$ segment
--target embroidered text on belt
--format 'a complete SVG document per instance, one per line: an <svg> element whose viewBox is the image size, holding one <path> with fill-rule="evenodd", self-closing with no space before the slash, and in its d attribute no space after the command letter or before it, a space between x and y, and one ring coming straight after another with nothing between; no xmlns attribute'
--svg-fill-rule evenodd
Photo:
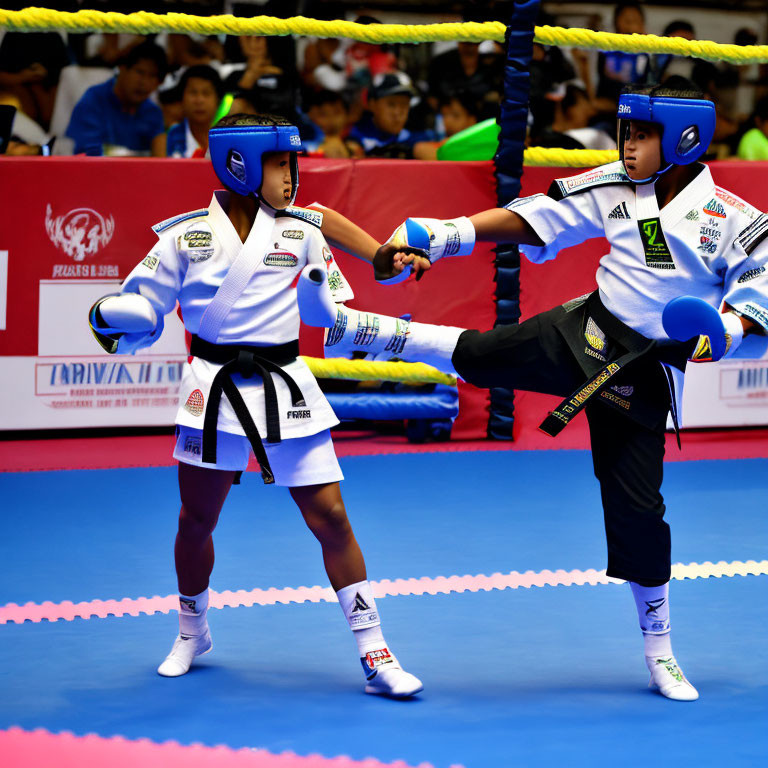
<svg viewBox="0 0 768 768"><path fill-rule="evenodd" d="M590 401L594 396L600 393L625 366L648 353L657 344L627 326L607 310L600 300L599 294L596 290L587 300L587 312L608 336L627 350L625 354L610 362L558 405L539 426L540 430L553 437L559 434L567 425Z"/></svg>
<svg viewBox="0 0 768 768"><path fill-rule="evenodd" d="M264 390L266 425L267 429L266 440L269 444L281 442L279 409L273 374L279 375L288 387L293 408L306 407L304 396L293 378L280 367L296 360L299 351L298 340L268 347L212 344L193 334L190 349L191 356L222 365L212 381L204 418L202 462L207 463L216 463L218 414L222 393L226 395L249 440L261 468L262 477L265 484L274 483L274 478L260 434L237 387L232 378L232 374L239 374L248 379L255 374L262 377Z"/></svg>

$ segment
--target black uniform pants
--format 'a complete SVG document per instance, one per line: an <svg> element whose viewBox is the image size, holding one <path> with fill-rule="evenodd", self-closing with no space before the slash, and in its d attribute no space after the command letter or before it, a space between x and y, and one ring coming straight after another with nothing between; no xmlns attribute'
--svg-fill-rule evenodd
<svg viewBox="0 0 768 768"><path fill-rule="evenodd" d="M665 376L657 358L647 355L630 364L611 381L612 386L632 388L627 402L642 402L641 419L598 400L585 408L589 423L594 471L600 484L608 549L607 575L637 582L647 586L661 585L670 579L670 528L663 519L665 508L660 490L662 481L666 418L669 408L669 395ZM570 348L556 324L570 321L563 306L533 317L516 326L500 326L488 332L469 330L460 335L452 360L455 369L465 380L479 387L505 387L567 397L588 378L577 358L578 352ZM582 313L574 309L574 323Z"/></svg>

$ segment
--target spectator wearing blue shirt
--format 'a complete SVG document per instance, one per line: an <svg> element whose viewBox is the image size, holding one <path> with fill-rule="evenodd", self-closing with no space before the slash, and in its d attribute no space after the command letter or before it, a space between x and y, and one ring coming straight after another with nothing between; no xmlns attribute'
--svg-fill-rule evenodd
<svg viewBox="0 0 768 768"><path fill-rule="evenodd" d="M185 70L180 80L178 88L181 95L182 111L184 116L182 121L170 127L167 133L167 156L180 158L205 157L208 146L208 132L213 122L224 94L224 85L217 71L208 65L195 65Z"/></svg>
<svg viewBox="0 0 768 768"><path fill-rule="evenodd" d="M110 81L89 88L75 106L66 134L75 142L74 152L90 155L144 155L165 156L166 141L162 110L148 99L165 76L167 64L164 51L153 43L145 42L131 49L120 64L117 76Z"/></svg>
<svg viewBox="0 0 768 768"><path fill-rule="evenodd" d="M409 158L413 156L413 147L417 142L433 140L434 136L431 131L413 131L406 128L410 110L411 99L416 93L408 75L399 72L375 75L368 97L369 114L365 115L351 130L348 138L360 144L368 156Z"/></svg>

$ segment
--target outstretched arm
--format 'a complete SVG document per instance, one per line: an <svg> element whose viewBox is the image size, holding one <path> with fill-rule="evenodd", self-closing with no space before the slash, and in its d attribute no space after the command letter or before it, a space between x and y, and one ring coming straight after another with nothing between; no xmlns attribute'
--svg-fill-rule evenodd
<svg viewBox="0 0 768 768"><path fill-rule="evenodd" d="M484 242L507 243L542 246L544 243L527 221L513 211L503 208L493 208L468 217L475 230L476 240Z"/></svg>
<svg viewBox="0 0 768 768"><path fill-rule="evenodd" d="M408 252L395 248L387 262L383 263L374 261L379 244L375 239L359 226L335 210L315 203L307 207L319 209L324 214L321 230L324 237L331 245L374 265L374 275L377 280L389 279L402 272L406 265L410 265L419 278L422 272L431 268L428 260L412 252Z"/></svg>
<svg viewBox="0 0 768 768"><path fill-rule="evenodd" d="M425 253L430 264L444 256L465 255L471 252L476 241L525 244L542 247L543 242L526 220L514 212L501 207L481 212L470 217L448 220L411 218L398 228L388 242L378 248L374 258L374 266L377 272L382 274L389 270L398 275L409 263L401 258L402 250L413 247ZM423 272L424 266L417 276L417 281Z"/></svg>

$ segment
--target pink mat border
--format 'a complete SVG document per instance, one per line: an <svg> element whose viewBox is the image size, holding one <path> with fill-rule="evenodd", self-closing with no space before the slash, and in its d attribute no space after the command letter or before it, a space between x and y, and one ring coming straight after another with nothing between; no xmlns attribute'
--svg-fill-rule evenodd
<svg viewBox="0 0 768 768"><path fill-rule="evenodd" d="M415 596L539 587L588 586L625 583L620 580L608 577L605 572L593 569L565 571L565 569L534 571L468 575L462 575L371 581L374 596L379 599L391 596ZM147 615L158 613L166 614L177 609L178 595L86 601L75 603L70 601L16 604L10 603L0 606L0 624L83 619ZM228 607L246 607L296 603L337 602L337 596L331 587L313 586L289 587L215 592L211 590L210 607L216 609ZM672 579L768 575L768 560L760 561L727 561L679 564L672 565Z"/></svg>
<svg viewBox="0 0 768 768"><path fill-rule="evenodd" d="M315 754L302 756L289 751L277 754L261 749L234 749L221 745L212 747L196 744L186 746L172 741L157 743L147 739L130 740L120 736L104 737L93 734L78 736L68 732L54 733L41 729L26 731L16 726L6 730L0 730L0 752L3 768L37 768L44 766L59 768L152 768L272 768L414 768L403 761L385 763L373 758L355 760L347 756L327 757ZM416 768L432 768L431 764L421 763Z"/></svg>
<svg viewBox="0 0 768 768"><path fill-rule="evenodd" d="M0 472L14 472L175 466L172 456L173 437L169 435L151 436L70 438L62 439L0 441ZM566 431L556 440L539 433L527 431L512 442L486 440L452 441L446 443L414 444L399 436L383 436L370 433L333 433L338 457L381 455L405 453L409 454L480 451L561 450L584 450L590 448L586 430L576 429L570 433ZM710 459L768 458L768 428L745 429L694 431L683 434L683 451L678 450L674 435L667 435L667 462Z"/></svg>

